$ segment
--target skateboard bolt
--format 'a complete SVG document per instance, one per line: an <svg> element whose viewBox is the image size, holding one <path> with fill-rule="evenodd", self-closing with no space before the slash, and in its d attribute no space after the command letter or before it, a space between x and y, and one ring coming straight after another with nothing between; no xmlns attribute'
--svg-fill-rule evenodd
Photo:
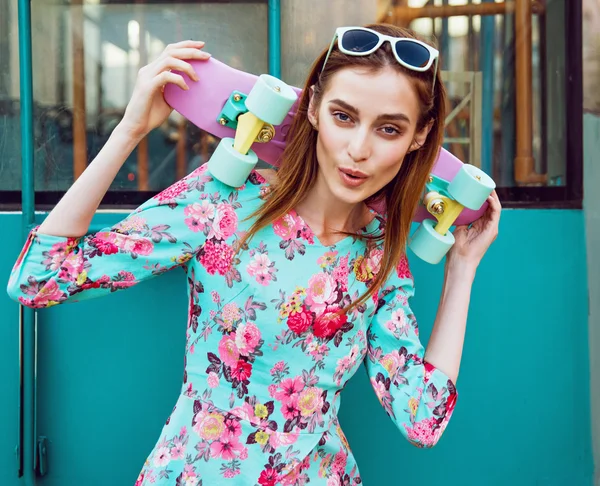
<svg viewBox="0 0 600 486"><path fill-rule="evenodd" d="M260 131L255 140L258 142L262 143L266 143L270 142L273 138L275 134L275 130L273 126L271 125L265 125Z"/></svg>
<svg viewBox="0 0 600 486"><path fill-rule="evenodd" d="M234 101L239 102L242 98L243 97L239 94L235 94L233 97Z"/></svg>
<svg viewBox="0 0 600 486"><path fill-rule="evenodd" d="M475 176L476 179L480 181L481 181L481 176Z"/></svg>
<svg viewBox="0 0 600 486"><path fill-rule="evenodd" d="M442 201L437 201L430 205L432 213L437 214L442 214L444 211L444 205Z"/></svg>
<svg viewBox="0 0 600 486"><path fill-rule="evenodd" d="M273 89L275 90L273 91L280 92L281 90L282 89L278 86L275 86Z"/></svg>
<svg viewBox="0 0 600 486"><path fill-rule="evenodd" d="M433 177L430 176L428 179L428 183L433 183Z"/></svg>
<svg viewBox="0 0 600 486"><path fill-rule="evenodd" d="M222 116L219 120L219 123L224 126L227 124L227 120L223 117Z"/></svg>

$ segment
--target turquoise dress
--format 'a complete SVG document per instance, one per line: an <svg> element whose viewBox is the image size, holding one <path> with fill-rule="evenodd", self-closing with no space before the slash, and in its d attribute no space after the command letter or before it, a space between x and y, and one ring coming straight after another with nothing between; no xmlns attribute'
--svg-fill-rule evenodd
<svg viewBox="0 0 600 486"><path fill-rule="evenodd" d="M363 294L379 270L383 245L348 236L331 247L321 244L295 210L258 233L244 251L236 252L236 246L253 221L245 219L261 204L270 187L256 171L242 188L233 189L212 178L204 165L148 201L113 227L81 238L55 237L32 231L11 274L8 287L10 296L27 306L37 308L108 295L180 266L186 269L189 299L185 366L181 394L134 486L161 485L193 486L232 485L353 485L362 483L356 462L337 419L341 390L363 362L377 397L402 434L417 447L431 447L439 440L451 416L457 396L454 384L445 374L424 360L424 350L419 340L417 324L408 302L413 293L413 281L405 258L376 296L346 315L338 316L335 312ZM361 231L374 234L384 230L385 220L379 214Z"/></svg>

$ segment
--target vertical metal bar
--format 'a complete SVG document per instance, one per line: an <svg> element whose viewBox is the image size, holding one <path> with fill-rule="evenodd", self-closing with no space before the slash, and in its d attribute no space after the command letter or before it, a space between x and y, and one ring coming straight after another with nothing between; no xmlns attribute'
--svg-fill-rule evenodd
<svg viewBox="0 0 600 486"><path fill-rule="evenodd" d="M450 70L450 50L449 21L449 17L444 17L441 21L441 70ZM448 6L448 0L443 0L442 3L444 6Z"/></svg>
<svg viewBox="0 0 600 486"><path fill-rule="evenodd" d="M279 78L281 77L281 19L280 0L268 0L268 53L269 73L273 76Z"/></svg>
<svg viewBox="0 0 600 486"><path fill-rule="evenodd" d="M31 18L31 8L29 0L18 0L19 62L21 117L22 189L22 228L24 238L35 225L34 176L34 141L32 61ZM35 429L35 340L34 311L28 308L20 308L20 315L20 375L19 418L20 430L18 442L18 452L20 459L18 476L23 478L25 486L35 486L35 454L36 450Z"/></svg>
<svg viewBox="0 0 600 486"><path fill-rule="evenodd" d="M492 175L493 142L494 120L494 85L495 71L494 66L496 48L495 47L495 16L481 16L481 35L480 33L481 45L480 70L483 76L482 105L482 124L481 157L481 167L484 172ZM483 0L484 3L493 3L495 0Z"/></svg>
<svg viewBox="0 0 600 486"><path fill-rule="evenodd" d="M84 31L84 20L82 0L73 0L70 7L71 17L72 42L73 58L73 173L74 179L77 179L83 172L87 166L87 144L86 111L85 74Z"/></svg>

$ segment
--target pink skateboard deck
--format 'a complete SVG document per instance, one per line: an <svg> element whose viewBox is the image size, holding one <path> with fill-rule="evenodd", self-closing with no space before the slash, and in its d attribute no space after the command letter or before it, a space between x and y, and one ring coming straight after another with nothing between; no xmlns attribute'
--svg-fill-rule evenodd
<svg viewBox="0 0 600 486"><path fill-rule="evenodd" d="M184 78L190 89L186 91L173 84L168 84L164 91L164 98L169 105L197 127L210 133L219 138L235 137L235 131L231 128L220 124L217 119L223 108L233 91L239 91L247 95L255 84L258 77L231 67L213 58L206 61L189 61L200 78L197 82L191 81L185 73L179 72ZM285 139L297 110L297 102L292 108L282 123L275 127L276 135L269 143L254 143L251 148L256 152L258 158L271 165L277 167L285 145ZM432 174L447 181L451 181L464 163L443 148L432 170ZM475 211L465 208L456 221L456 225L468 224L479 218L488 206L486 202L479 210ZM420 204L413 220L418 223L424 219L436 219ZM300 99L301 89L293 87Z"/></svg>

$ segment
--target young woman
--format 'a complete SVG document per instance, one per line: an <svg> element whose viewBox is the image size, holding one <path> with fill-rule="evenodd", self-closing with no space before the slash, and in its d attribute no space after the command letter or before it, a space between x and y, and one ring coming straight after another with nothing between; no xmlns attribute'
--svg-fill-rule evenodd
<svg viewBox="0 0 600 486"><path fill-rule="evenodd" d="M101 152L39 227L32 231L8 282L11 297L34 309L109 294L179 266L187 270L190 298L184 378L181 394L135 485L294 485L298 484L347 485L361 483L357 466L337 419L340 391L364 361L373 387L383 407L405 437L417 447L431 447L439 440L452 414L472 282L480 260L497 235L501 204L493 193L486 214L471 226L456 229L456 243L447 256L443 291L433 331L426 351L419 341L417 324L408 302L414 291L405 253L411 218L442 143L445 93L439 74L438 52L406 30L386 25L373 25L366 28L338 28L329 50L319 55L308 77L279 170L252 173L243 188L230 188L212 178L204 165L151 199L111 229L84 236L101 199L129 153L146 134L164 121L170 111L161 94L161 87L172 82L186 90L184 79L170 70L180 70L198 79L186 59L207 59L201 42L186 41L167 47L159 59L142 69L124 117Z"/></svg>

